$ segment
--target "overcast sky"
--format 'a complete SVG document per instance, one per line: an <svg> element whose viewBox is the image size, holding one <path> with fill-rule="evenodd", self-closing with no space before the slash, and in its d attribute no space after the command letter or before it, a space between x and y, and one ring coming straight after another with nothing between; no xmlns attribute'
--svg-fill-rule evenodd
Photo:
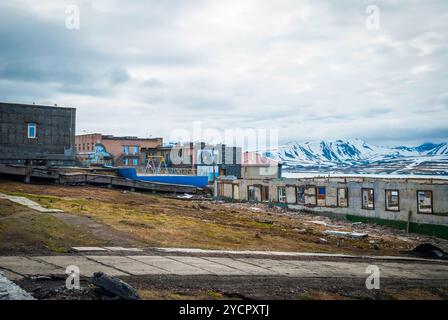
<svg viewBox="0 0 448 320"><path fill-rule="evenodd" d="M410 0L360 1L238 0L234 1L192 0L185 1L165 0L103 0L77 1L16 0L0 2L0 101L72 106L77 108L77 133L99 132L107 134L169 137L173 129L192 129L193 121L201 120L205 128L276 128L280 130L280 142L357 137L379 144L415 144L426 141L448 141L448 1ZM66 7L71 3L80 8L80 30L66 29ZM380 9L380 29L366 29L366 7L372 3Z"/></svg>

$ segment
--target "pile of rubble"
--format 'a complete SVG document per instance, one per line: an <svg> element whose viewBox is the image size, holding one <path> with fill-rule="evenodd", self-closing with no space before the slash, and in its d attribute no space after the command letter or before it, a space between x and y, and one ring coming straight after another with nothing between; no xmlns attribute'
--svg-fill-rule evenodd
<svg viewBox="0 0 448 320"><path fill-rule="evenodd" d="M18 286L6 278L2 272L0 272L0 300L34 300L33 296L32 296L27 292L22 289Z"/></svg>

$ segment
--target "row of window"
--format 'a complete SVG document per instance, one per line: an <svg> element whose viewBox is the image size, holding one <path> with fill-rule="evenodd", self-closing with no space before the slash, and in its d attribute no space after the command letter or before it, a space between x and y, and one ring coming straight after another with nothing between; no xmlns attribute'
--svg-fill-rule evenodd
<svg viewBox="0 0 448 320"><path fill-rule="evenodd" d="M77 150L78 151L93 151L94 149L94 143L80 143L76 145L75 146Z"/></svg>
<svg viewBox="0 0 448 320"><path fill-rule="evenodd" d="M132 154L138 154L139 152L139 146L123 146L123 153L127 155Z"/></svg>
<svg viewBox="0 0 448 320"><path fill-rule="evenodd" d="M432 191L426 190L417 190L417 213L433 213L433 198ZM385 190L385 209L388 211L400 211L400 197L399 190ZM375 198L374 189L370 188L362 188L361 193L362 199L361 203L362 209L371 210L375 210ZM326 206L326 187L317 187L308 189L312 191L308 194L309 198L313 199L314 205L321 206ZM348 188L344 187L345 188L337 188L337 207L349 207L348 194ZM305 205L306 187L295 187L295 203L298 204ZM277 187L277 198L279 203L286 203L287 201L286 187ZM255 200L255 188L251 193L251 187L248 188L248 200ZM268 200L263 200L263 191L262 193L262 201L269 201Z"/></svg>
<svg viewBox="0 0 448 320"><path fill-rule="evenodd" d="M123 160L123 164L126 166L132 165L133 166L138 166L138 158L124 158Z"/></svg>

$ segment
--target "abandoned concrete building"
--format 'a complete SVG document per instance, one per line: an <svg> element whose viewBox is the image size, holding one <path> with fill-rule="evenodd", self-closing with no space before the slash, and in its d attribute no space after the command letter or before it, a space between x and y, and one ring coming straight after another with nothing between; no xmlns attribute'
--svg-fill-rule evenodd
<svg viewBox="0 0 448 320"><path fill-rule="evenodd" d="M5 164L38 165L74 165L75 161L74 143L75 141L75 131L76 109L49 106L6 103L0 103L0 163Z"/></svg>
<svg viewBox="0 0 448 320"><path fill-rule="evenodd" d="M242 147L231 147L224 144L219 144L212 146L203 143L201 144L196 144L196 149L195 166L197 170L197 175L208 176L211 183L216 177L223 176L232 176L237 178L241 178L241 167Z"/></svg>
<svg viewBox="0 0 448 320"><path fill-rule="evenodd" d="M231 179L223 177L218 179L217 196L222 199L237 201L265 202L278 206L287 206L288 208L341 217L352 221L371 222L409 230L411 232L429 234L448 239L448 179L408 178L334 177L327 178L265 179Z"/></svg>

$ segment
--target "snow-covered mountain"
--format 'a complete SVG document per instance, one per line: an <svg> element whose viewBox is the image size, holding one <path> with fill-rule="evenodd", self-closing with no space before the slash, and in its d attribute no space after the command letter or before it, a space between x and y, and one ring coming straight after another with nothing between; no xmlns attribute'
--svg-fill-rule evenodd
<svg viewBox="0 0 448 320"><path fill-rule="evenodd" d="M324 141L306 142L302 143L294 142L281 146L275 151L261 152L264 156L284 163L284 169L295 171L315 170L319 171L335 169L345 172L378 172L391 173L391 171L402 173L415 170L425 171L425 168L429 166L429 174L448 174L448 143L442 143L437 144L431 143L425 143L416 147L400 146L392 147L374 146L360 139L350 139L346 140Z"/></svg>

